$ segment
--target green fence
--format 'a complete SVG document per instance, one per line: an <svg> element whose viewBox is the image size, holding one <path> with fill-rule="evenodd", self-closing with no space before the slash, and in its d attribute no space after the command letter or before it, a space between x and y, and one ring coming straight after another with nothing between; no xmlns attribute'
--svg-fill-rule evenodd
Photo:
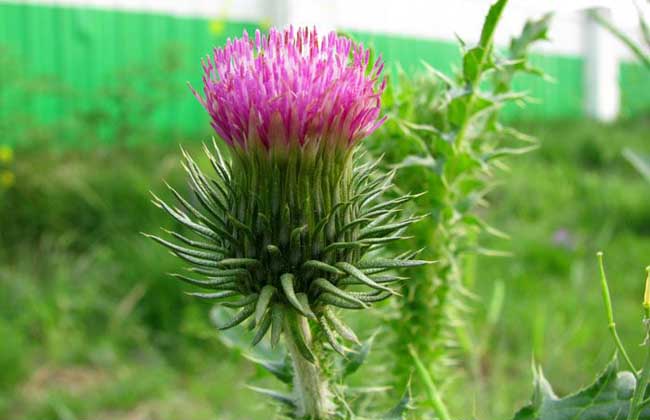
<svg viewBox="0 0 650 420"><path fill-rule="evenodd" d="M169 86L178 87L182 93L158 107L152 117L159 127L189 131L205 126L205 116L196 102L184 89L186 80L198 86L201 71L199 61L216 45L222 44L228 37L240 35L244 29L253 31L257 24L109 10L6 3L0 3L0 47L13 58L21 76L49 84L50 89L25 90L17 100L15 95L0 95L0 113L21 112L36 116L41 122L55 122L71 115L89 110L111 93L105 87L116 83L117 76L126 69L145 68L165 72L160 66L164 51L172 46L178 63L176 71L163 77ZM530 92L539 102L523 109L514 107L507 112L511 118L562 118L582 115L583 86L582 59L577 57L546 55L536 55L532 60L556 81L549 83L529 76L516 80L517 88ZM442 70L450 70L450 63L458 63L458 50L455 43L355 32L356 38L375 47L383 56L389 68L395 69L398 63L409 72L418 71L422 59ZM650 91L643 82L644 70L633 64L623 64L621 71L623 111L626 116L641 112L650 102ZM0 89L11 89L11 80L7 80L8 69L0 68ZM137 79L133 79L133 90L142 89Z"/></svg>

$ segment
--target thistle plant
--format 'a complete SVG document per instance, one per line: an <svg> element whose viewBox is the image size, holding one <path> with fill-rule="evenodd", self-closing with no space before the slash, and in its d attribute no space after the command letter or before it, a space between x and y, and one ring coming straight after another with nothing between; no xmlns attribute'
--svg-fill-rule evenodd
<svg viewBox="0 0 650 420"><path fill-rule="evenodd" d="M397 294L395 286L404 278L393 273L396 268L423 265L425 261L415 260L416 252L406 252L391 259L380 256L383 246L403 238L403 231L418 218L400 218L400 207L412 194L384 201L381 196L392 187L393 172L379 174L376 162L364 162L357 145L383 123L379 101L386 83L381 79L382 59L371 62L369 50L333 33L319 39L316 30L290 28L281 32L272 28L266 36L257 31L252 39L246 34L214 50L213 57L203 62L203 94L192 91L210 115L212 127L227 146L229 157L224 155L215 141L212 148L203 147L213 170L208 176L185 151L183 165L189 177L190 198L169 187L178 205L170 205L154 194L153 202L183 227L185 231L167 231L171 238L150 237L190 264L194 275L174 274L176 278L206 291L188 293L237 311L217 328L224 330L246 323L254 331L253 346L267 337L274 346L282 339L291 360L291 395L276 398L286 403L293 418L322 419L345 415L336 403L331 360L332 352L349 355L346 343L358 343L357 335L337 316L340 309L361 310Z"/></svg>
<svg viewBox="0 0 650 420"><path fill-rule="evenodd" d="M408 148L380 150L395 167L404 169L396 183L401 189L413 183L426 184L427 193L415 202L421 212L426 212L428 217L418 227L415 246L425 247L428 255L439 263L427 267L424 274L406 284L393 321L395 374L397 384L406 384L413 361L409 354L409 348L419 355L424 366L433 373L434 378L450 378L449 365L457 362L459 349L466 351L469 357L475 346L466 325L467 296L471 296L471 285L466 284L468 256L479 254L500 255L504 253L481 248L476 239L483 232L501 237L508 237L481 219L479 210L487 204L485 197L494 185L494 176L504 165L503 158L527 152L536 147L532 139L500 122L501 109L508 104L525 102L526 94L511 91L512 78L521 73L536 74L542 73L528 63L528 52L531 44L546 38L550 16L526 23L521 34L513 39L508 49L501 52L493 45L494 34L508 0L498 0L487 13L477 46L467 46L461 40L462 64L453 78L427 66L426 75L415 80L403 80L392 91L392 119L386 130L393 129L395 137L404 137L410 140Z"/></svg>
<svg viewBox="0 0 650 420"><path fill-rule="evenodd" d="M535 377L534 393L530 403L516 413L513 420L568 420L572 419L591 420L607 419L612 420L646 420L650 419L650 342L650 266L646 268L645 289L642 302L644 339L641 345L645 348L645 357L641 369L636 368L617 332L607 278L603 261L603 254L599 251L598 258L600 274L600 283L607 325L617 352L604 370L598 376L594 383L579 391L561 398L557 396L543 374L541 368L536 367L534 371ZM620 369L619 358L627 370Z"/></svg>

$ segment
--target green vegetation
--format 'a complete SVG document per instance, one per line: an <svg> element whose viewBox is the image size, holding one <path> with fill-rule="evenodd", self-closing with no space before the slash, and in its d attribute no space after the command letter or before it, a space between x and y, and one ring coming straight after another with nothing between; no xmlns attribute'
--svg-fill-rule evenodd
<svg viewBox="0 0 650 420"><path fill-rule="evenodd" d="M162 190L162 178L179 190L186 190L175 146L148 146L87 150L57 150L35 143L13 151L14 186L0 193L0 392L0 418L25 419L127 419L146 414L159 419L259 418L267 406L245 384L265 385L266 376L241 357L224 349L206 318L207 306L180 293L184 286L158 273L179 269L176 259L138 234L141 230L153 232L160 226L173 226L148 200L148 189ZM473 309L472 335L485 339L461 360L466 368L443 391L452 416L476 414L478 419L505 419L529 398L532 378L530 363L533 354L560 396L590 382L614 351L602 305L595 253L604 250L619 332L633 360L642 360L642 349L637 346L643 331L640 321L644 274L643 267L650 262L650 187L620 153L625 146L646 154L650 120L636 120L605 127L591 122L565 122L523 125L520 130L538 135L541 149L514 160L509 172L499 175L505 182L488 197L491 204L482 217L511 235L512 240L484 237L485 246L512 252L509 258L480 257L473 261L474 275L465 280L479 298L468 305ZM381 361L383 356L379 350L373 357ZM225 392L235 385L241 392Z"/></svg>
<svg viewBox="0 0 650 420"><path fill-rule="evenodd" d="M507 418L518 401L530 395L530 356L542 365L557 394L563 395L592 382L594 374L607 364L614 350L601 297L596 252L603 249L607 257L607 267L618 329L624 343L641 343L644 330L641 323L645 266L650 255L648 185L620 153L625 146L647 151L646 133L650 125L646 119L603 127L592 122L546 124L522 127L540 138L541 149L514 162L505 182L489 199L492 206L487 215L487 220L512 236L510 241L486 238L489 246L509 250L514 256L507 258L479 257L475 277L469 280L483 300L475 316L475 332L481 334L491 298L501 280L505 286L505 297L499 321L492 330L486 352L476 355L481 379L476 385L477 413L492 413L493 418ZM643 348L631 344L627 346L633 360L642 360Z"/></svg>
<svg viewBox="0 0 650 420"><path fill-rule="evenodd" d="M498 122L502 119L501 110L509 106L525 104L526 94L510 90L512 79L541 73L528 62L528 50L535 43L546 39L550 15L526 23L519 35L513 38L505 55L494 50L492 39L507 0L493 3L486 16L479 43L471 48L460 42L463 56L457 73L451 79L428 67L425 75L415 78L404 76L389 94L387 110L392 117L378 138L396 138L390 141L378 141L373 145L386 154L389 165L399 168L396 184L403 192L424 191L416 201L416 211L427 216L423 222L413 227L418 230L413 241L400 241L401 251L423 248L422 255L436 262L416 281L406 283L403 290L405 298L398 301L399 311L392 321L394 371L396 383L402 385L408 382L413 363L408 351L411 346L435 377L447 378L458 353L457 348L473 348L475 339L468 335L465 328L468 289L462 280L469 269L464 263L469 255L495 253L482 248L476 237L482 231L501 237L505 236L483 220L480 209L485 206L485 195L494 188L497 170L512 158L533 150L536 146L529 136Z"/></svg>

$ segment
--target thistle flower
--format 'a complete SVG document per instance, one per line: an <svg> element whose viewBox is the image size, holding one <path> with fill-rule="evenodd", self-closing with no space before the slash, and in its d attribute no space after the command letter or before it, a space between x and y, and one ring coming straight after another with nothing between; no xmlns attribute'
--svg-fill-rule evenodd
<svg viewBox="0 0 650 420"><path fill-rule="evenodd" d="M393 173L376 174L377 163L361 163L355 145L384 122L380 115L380 96L386 83L380 80L383 62L370 63L370 51L333 32L320 39L315 30L291 28L249 38L247 34L214 51L213 60L204 61L203 96L193 91L211 116L213 128L229 147L231 160L224 158L215 142L213 150L204 148L215 172L210 180L187 153L182 152L194 199L187 199L170 187L180 207L172 207L156 196L153 201L198 238L192 238L177 232L168 232L176 241L150 236L193 266L190 270L205 277L200 279L176 273L177 279L210 291L190 295L218 301L239 311L219 329L228 329L251 319L255 345L269 333L272 345L283 336L294 363L297 416L326 417L333 409L327 386L317 370L323 341L340 354L347 352L340 339L358 342L355 333L336 316L335 308L364 309L397 293L391 286L404 279L391 273L393 269L426 263L414 259L416 251L392 259L378 258L376 252L386 244L401 239L405 229L418 218L398 219L400 206L413 196L407 195L381 202L383 194L391 188Z"/></svg>
<svg viewBox="0 0 650 420"><path fill-rule="evenodd" d="M289 28L284 31L271 30L266 37L257 31L252 41L245 32L242 38L227 42L226 47L215 49L213 58L203 62L204 98L194 91L195 95L211 116L213 129L231 146L243 148L262 147L268 150L276 147L299 146L324 142L330 147L336 145L347 148L370 134L384 122L385 118L380 118L380 98L385 86L385 81L378 81L384 65L380 58L370 67L370 51L333 32L321 39L315 30Z"/></svg>

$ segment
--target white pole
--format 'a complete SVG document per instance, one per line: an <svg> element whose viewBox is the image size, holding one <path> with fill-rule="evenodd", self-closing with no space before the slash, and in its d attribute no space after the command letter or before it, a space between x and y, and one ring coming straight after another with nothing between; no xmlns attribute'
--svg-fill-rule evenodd
<svg viewBox="0 0 650 420"><path fill-rule="evenodd" d="M267 12L273 25L279 28L283 28L289 25L293 25L294 27L307 26L311 27L316 26L319 32L323 34L336 28L336 2L331 0L313 0L309 1L299 0L267 0Z"/></svg>
<svg viewBox="0 0 650 420"><path fill-rule="evenodd" d="M619 116L620 102L619 73L619 58L618 53L619 49L613 36L592 17L590 13L596 13L601 17L611 21L611 9L598 7L585 11L584 22L584 37L583 41L584 55L584 67L585 83L584 87L585 109L587 115L597 120L607 122L615 120Z"/></svg>

